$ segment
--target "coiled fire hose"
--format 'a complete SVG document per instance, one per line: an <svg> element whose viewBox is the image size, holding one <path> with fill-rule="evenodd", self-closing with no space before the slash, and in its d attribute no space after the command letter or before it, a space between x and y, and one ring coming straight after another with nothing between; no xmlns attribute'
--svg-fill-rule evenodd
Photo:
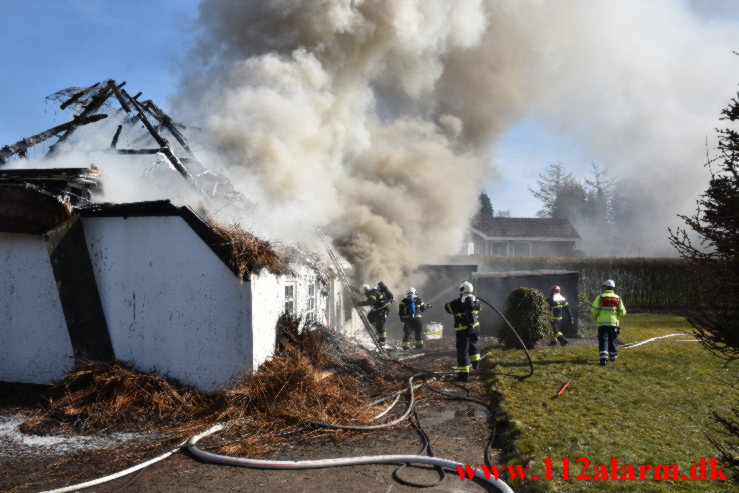
<svg viewBox="0 0 739 493"><path fill-rule="evenodd" d="M417 455L382 455L300 461L273 461L226 456L205 451L196 446L198 441L211 434L224 429L225 424L219 424L189 439L186 445L190 453L202 460L229 465L265 469L272 469L295 470L323 468L370 464L393 464L402 463L425 464L456 470L456 466L463 464L449 460L433 457ZM486 478L484 472L476 469L475 477L494 486L504 493L513 493L512 489L505 483L492 477Z"/></svg>

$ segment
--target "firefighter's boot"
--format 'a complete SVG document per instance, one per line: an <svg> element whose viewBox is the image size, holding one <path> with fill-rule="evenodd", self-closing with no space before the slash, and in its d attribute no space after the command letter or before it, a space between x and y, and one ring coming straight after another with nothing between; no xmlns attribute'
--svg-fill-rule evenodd
<svg viewBox="0 0 739 493"><path fill-rule="evenodd" d="M563 346L567 345L569 342L564 336L561 332L558 332L556 336L557 341Z"/></svg>

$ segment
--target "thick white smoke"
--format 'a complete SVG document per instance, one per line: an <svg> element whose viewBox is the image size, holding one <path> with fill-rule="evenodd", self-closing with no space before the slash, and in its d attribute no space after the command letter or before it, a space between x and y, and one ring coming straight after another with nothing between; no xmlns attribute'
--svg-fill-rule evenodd
<svg viewBox="0 0 739 493"><path fill-rule="evenodd" d="M344 1L308 2L205 2L201 5L201 16L208 34L200 48L208 66L187 85L197 96L196 118L203 123L216 154L226 161L240 187L258 207L245 221L258 231L293 241L315 235L315 226L323 226L336 240L341 251L356 264L361 278L394 282L416 264L458 250L469 218L477 206L477 192L485 167L481 155L468 139L463 117L443 108L435 95L448 58L478 45L487 25L482 2Z"/></svg>
<svg viewBox="0 0 739 493"><path fill-rule="evenodd" d="M693 14L688 3L680 0L625 1L544 0L203 0L200 10L202 37L193 71L184 86L180 101L191 101L189 120L201 123L215 157L229 167L239 186L257 207L244 221L259 232L290 240L312 237L314 225L325 226L365 279L395 281L415 265L457 251L487 171L484 157L498 133L525 117L534 117L577 137L615 174L652 193L640 193L648 201L636 208L640 213L635 242L647 242L647 236L662 235L676 204L693 201L706 182L697 151L737 78L737 63L728 54L736 36L735 23L714 21Z"/></svg>

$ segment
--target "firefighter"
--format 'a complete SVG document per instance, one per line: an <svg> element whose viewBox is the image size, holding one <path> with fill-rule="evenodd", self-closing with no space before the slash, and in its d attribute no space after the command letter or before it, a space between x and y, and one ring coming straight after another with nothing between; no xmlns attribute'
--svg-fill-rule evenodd
<svg viewBox="0 0 739 493"><path fill-rule="evenodd" d="M570 324L573 324L571 315L567 301L561 293L561 289L559 285L555 285L550 288L551 295L548 300L548 303L551 309L552 339L549 344L549 346L556 346L558 341L563 347L569 342L564 336L561 331L561 325L563 321L563 314L566 313L570 320Z"/></svg>
<svg viewBox="0 0 739 493"><path fill-rule="evenodd" d="M368 298L364 301L358 302L359 306L369 306L371 307L367 315L369 322L374 326L380 346L384 349L387 338L387 333L385 330L385 322L390 310L389 305L393 300L393 295L384 283L380 281L375 289L365 284L360 288L360 292Z"/></svg>
<svg viewBox="0 0 739 493"><path fill-rule="evenodd" d="M626 310L622 300L615 292L615 282L609 279L602 284L603 292L595 298L590 309L598 327L598 333L600 364L602 366L606 366L607 360L616 361L617 357L617 344L616 340L619 333L619 321L626 314Z"/></svg>
<svg viewBox="0 0 739 493"><path fill-rule="evenodd" d="M399 315L400 319L403 323L403 331L404 335L402 345L404 351L411 350L411 331L415 332L415 348L419 349L423 348L424 343L422 327L422 312L432 307L432 304L426 304L418 296L415 288L409 287L406 298L399 302Z"/></svg>
<svg viewBox="0 0 739 493"><path fill-rule="evenodd" d="M480 327L478 316L481 309L480 303L473 294L473 285L466 281L461 283L459 288L460 296L445 305L445 310L454 316L454 328L456 335L457 363L457 381L468 382L471 362L471 368L477 371L481 357L478 350L477 344L479 337Z"/></svg>

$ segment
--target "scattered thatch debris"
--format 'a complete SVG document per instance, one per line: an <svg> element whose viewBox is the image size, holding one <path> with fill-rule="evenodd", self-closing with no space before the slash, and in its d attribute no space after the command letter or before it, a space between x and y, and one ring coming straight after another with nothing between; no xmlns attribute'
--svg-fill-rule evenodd
<svg viewBox="0 0 739 493"><path fill-rule="evenodd" d="M43 434L62 431L91 432L101 432L125 429L149 429L164 425L171 427L186 423L203 414L212 404L212 399L178 383L149 372L139 372L124 362L98 363L88 362L52 388L46 410L32 414L21 427L21 432Z"/></svg>
<svg viewBox="0 0 739 493"><path fill-rule="evenodd" d="M258 273L263 267L276 274L288 274L289 270L286 265L277 254L269 241L261 239L243 229L237 223L229 226L223 226L210 219L210 224L217 235L222 238L224 246L229 249L231 266L237 271L240 279L245 280L250 273Z"/></svg>
<svg viewBox="0 0 739 493"><path fill-rule="evenodd" d="M352 433L340 430L312 427L311 422L365 424L378 410L373 407L363 407L370 395L388 387L388 383L380 378L378 373L364 373L360 379L345 370L363 363L367 369L372 367L367 353L360 350L353 353L343 348L355 345L327 328L313 324L302 324L299 318L283 314L278 323L278 353L274 358L261 366L258 372L254 373L245 384L226 392L225 399L227 404L218 421L235 421L234 425L222 436L224 453L244 454L267 449L278 440L284 440L279 435L300 430L304 436L329 436L335 439L348 438Z"/></svg>
<svg viewBox="0 0 739 493"><path fill-rule="evenodd" d="M167 435L170 441L180 440L217 422L235 422L228 430L210 441L220 444L224 452L251 455L268 450L285 439L284 434L300 430L304 436L340 439L349 437L351 432L312 427L311 422L366 424L378 408L362 406L380 392L393 391L403 383L390 385L375 372L357 375L361 368L373 369L375 365L361 349L347 350L352 343L328 329L301 323L298 318L282 317L279 327L279 352L238 386L219 395L203 395L174 381L150 373L138 372L123 363L87 364L54 387L44 409L32 414L21 427L23 432L39 434L74 431L87 433L132 430L154 432Z"/></svg>

